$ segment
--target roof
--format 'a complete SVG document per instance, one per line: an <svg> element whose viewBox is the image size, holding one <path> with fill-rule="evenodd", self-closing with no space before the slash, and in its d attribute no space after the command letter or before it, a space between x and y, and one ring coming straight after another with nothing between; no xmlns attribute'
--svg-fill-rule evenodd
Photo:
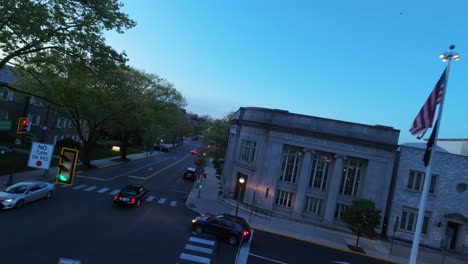
<svg viewBox="0 0 468 264"><path fill-rule="evenodd" d="M12 67L7 65L2 69L0 71L0 83L12 83L16 81L16 79L11 71Z"/></svg>
<svg viewBox="0 0 468 264"><path fill-rule="evenodd" d="M186 171L187 170L192 171L196 171L196 169L191 167L187 167Z"/></svg>
<svg viewBox="0 0 468 264"><path fill-rule="evenodd" d="M425 143L414 142L411 142L407 143L401 144L401 146L405 146L414 148L423 149L425 150L427 148L427 144ZM436 149L434 149L438 152L447 153L451 153L446 150L442 148L441 147L436 145Z"/></svg>

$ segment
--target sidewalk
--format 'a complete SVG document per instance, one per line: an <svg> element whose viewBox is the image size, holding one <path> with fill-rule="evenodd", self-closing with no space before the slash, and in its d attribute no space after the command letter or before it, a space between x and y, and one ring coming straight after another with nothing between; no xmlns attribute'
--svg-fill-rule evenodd
<svg viewBox="0 0 468 264"><path fill-rule="evenodd" d="M319 244L348 251L347 244L354 245L356 237L350 234L328 229L321 227L276 217L271 217L268 219L264 217L252 215L241 209L242 205L238 215L247 220L254 229L262 230ZM204 171L210 176L206 179L202 179L202 188L200 193L195 184L187 200L187 206L198 213L210 213L214 214L227 213L235 215L235 203L229 203L218 196L220 181L216 176L216 171L210 162ZM390 242L379 240L373 240L365 238L360 238L360 247L363 248L367 255L383 260L399 263L408 263L411 249L411 245L400 241L394 241L392 252L390 256ZM462 257L454 255L443 256L442 252L420 247L418 257L418 263L437 264L457 264L468 263L468 258L462 260Z"/></svg>
<svg viewBox="0 0 468 264"><path fill-rule="evenodd" d="M55 177L57 171L57 167L50 167L46 174L44 170L38 169L32 169L28 171L14 173L13 179L13 183L24 181L52 181ZM101 168L118 164L123 162L115 161L116 159L120 158L120 155L115 155L117 156L96 160L92 160L90 163L98 168ZM130 160L135 160L152 156L159 155L160 153L154 150L153 154L140 153L130 154L126 156ZM5 186L9 179L9 175L0 175L0 185L1 187ZM76 171L77 174L81 173L81 171ZM80 163L77 164L80 165Z"/></svg>

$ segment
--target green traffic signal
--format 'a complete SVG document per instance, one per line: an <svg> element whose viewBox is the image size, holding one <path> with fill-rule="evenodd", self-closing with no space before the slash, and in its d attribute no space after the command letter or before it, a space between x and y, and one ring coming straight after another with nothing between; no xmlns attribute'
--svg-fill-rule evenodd
<svg viewBox="0 0 468 264"><path fill-rule="evenodd" d="M58 180L66 182L67 181L68 181L67 177L66 177L62 174L57 174L57 176Z"/></svg>

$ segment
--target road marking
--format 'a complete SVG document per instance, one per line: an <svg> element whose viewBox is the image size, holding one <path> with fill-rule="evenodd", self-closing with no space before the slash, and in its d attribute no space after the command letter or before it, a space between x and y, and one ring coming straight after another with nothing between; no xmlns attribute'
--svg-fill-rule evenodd
<svg viewBox="0 0 468 264"><path fill-rule="evenodd" d="M160 204L164 204L166 200L166 198L160 198L158 202Z"/></svg>
<svg viewBox="0 0 468 264"><path fill-rule="evenodd" d="M170 204L170 206L176 206L176 201L171 201Z"/></svg>
<svg viewBox="0 0 468 264"><path fill-rule="evenodd" d="M205 257L202 257L190 254L182 253L179 258L195 262L201 263L208 264L210 263L210 259Z"/></svg>
<svg viewBox="0 0 468 264"><path fill-rule="evenodd" d="M97 186L93 186L89 187L83 190L86 191L91 191L97 188Z"/></svg>
<svg viewBox="0 0 468 264"><path fill-rule="evenodd" d="M151 197L150 195L147 199L146 197L146 201L150 202L154 200L156 197L151 195Z"/></svg>
<svg viewBox="0 0 468 264"><path fill-rule="evenodd" d="M115 190L109 193L110 195L114 195L120 192L120 190L118 189Z"/></svg>
<svg viewBox="0 0 468 264"><path fill-rule="evenodd" d="M168 158L164 158L166 159L158 160L157 162L144 166L128 172L126 172L122 174L115 176L111 178L105 180L112 180L116 178L124 176L134 172L140 170L144 168L149 167L164 161L170 159Z"/></svg>
<svg viewBox="0 0 468 264"><path fill-rule="evenodd" d="M165 170L170 168L185 160L186 158L190 156L191 155L186 155L186 156L177 161L170 165L165 167L158 171L154 173L147 177L146 178L148 179L153 177ZM177 159L176 157L175 159Z"/></svg>
<svg viewBox="0 0 468 264"><path fill-rule="evenodd" d="M268 258L260 256L255 254L249 253L249 255L259 258L271 261L272 262L283 264L288 264L285 262L283 262Z"/></svg>
<svg viewBox="0 0 468 264"><path fill-rule="evenodd" d="M103 193L109 190L109 188L103 188L99 190L98 193Z"/></svg>
<svg viewBox="0 0 468 264"><path fill-rule="evenodd" d="M87 185L81 185L73 187L73 189L77 190L82 188L86 186Z"/></svg>
<svg viewBox="0 0 468 264"><path fill-rule="evenodd" d="M147 178L146 177L142 177L129 175L127 177L133 178L146 180Z"/></svg>
<svg viewBox="0 0 468 264"><path fill-rule="evenodd" d="M209 254L212 254L213 250L213 249L197 246L189 244L188 243L185 247L185 249L191 250L193 251L197 251Z"/></svg>
<svg viewBox="0 0 468 264"><path fill-rule="evenodd" d="M194 242L200 243L213 246L215 243L215 242L211 240L203 239L195 237L191 237L190 236L189 241Z"/></svg>

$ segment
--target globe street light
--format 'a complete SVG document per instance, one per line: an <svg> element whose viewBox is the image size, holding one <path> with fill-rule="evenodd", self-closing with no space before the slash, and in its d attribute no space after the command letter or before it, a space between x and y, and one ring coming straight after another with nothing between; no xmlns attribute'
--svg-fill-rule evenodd
<svg viewBox="0 0 468 264"><path fill-rule="evenodd" d="M240 197L241 189L245 181L246 180L242 177L240 177L239 180L240 185L239 186L237 198L237 204L236 209L235 216L238 216L239 205L240 201Z"/></svg>

